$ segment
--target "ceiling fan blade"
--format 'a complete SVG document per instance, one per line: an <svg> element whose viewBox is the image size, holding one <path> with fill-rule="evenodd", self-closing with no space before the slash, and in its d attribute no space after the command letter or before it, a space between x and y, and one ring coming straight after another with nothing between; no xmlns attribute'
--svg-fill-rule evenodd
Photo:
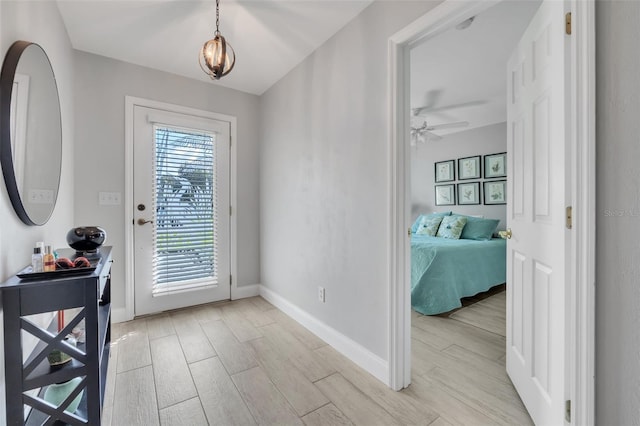
<svg viewBox="0 0 640 426"><path fill-rule="evenodd" d="M468 107L483 105L489 102L485 100L477 100L475 101L461 102L461 103L445 105L446 106L435 107L431 105L425 105L418 107L412 108L412 112L414 116L418 116L429 113L439 111L443 111L453 109Z"/></svg>
<svg viewBox="0 0 640 426"><path fill-rule="evenodd" d="M426 130L431 130L429 131L438 130L452 128L465 127L469 126L469 122L465 121L460 121L462 122L447 123L429 126L428 126Z"/></svg>
<svg viewBox="0 0 640 426"><path fill-rule="evenodd" d="M438 141L444 138L436 134L426 130L424 130L423 133L426 137L426 140L429 141Z"/></svg>

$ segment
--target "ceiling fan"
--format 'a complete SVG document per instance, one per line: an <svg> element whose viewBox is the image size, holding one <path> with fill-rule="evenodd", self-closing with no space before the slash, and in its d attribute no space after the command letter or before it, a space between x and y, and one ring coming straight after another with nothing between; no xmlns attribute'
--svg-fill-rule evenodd
<svg viewBox="0 0 640 426"><path fill-rule="evenodd" d="M442 136L433 133L433 131L461 127L467 127L470 122L464 121L434 125L429 125L425 119L421 126L411 126L411 145L414 146L420 142L424 143L430 141L437 141L442 139Z"/></svg>

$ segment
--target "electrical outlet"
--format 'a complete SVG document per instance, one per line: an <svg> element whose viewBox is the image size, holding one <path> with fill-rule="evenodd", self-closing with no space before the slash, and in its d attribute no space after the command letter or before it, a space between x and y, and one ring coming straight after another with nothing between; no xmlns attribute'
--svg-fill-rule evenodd
<svg viewBox="0 0 640 426"><path fill-rule="evenodd" d="M320 302L324 303L325 301L325 288L323 287L318 287L318 298Z"/></svg>
<svg viewBox="0 0 640 426"><path fill-rule="evenodd" d="M102 205L120 205L121 203L121 194L118 192L99 192L99 204Z"/></svg>

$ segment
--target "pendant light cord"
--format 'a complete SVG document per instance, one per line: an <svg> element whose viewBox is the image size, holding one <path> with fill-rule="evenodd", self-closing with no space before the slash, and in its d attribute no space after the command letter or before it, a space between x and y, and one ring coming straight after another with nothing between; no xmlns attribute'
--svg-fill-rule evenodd
<svg viewBox="0 0 640 426"><path fill-rule="evenodd" d="M219 0L216 0L216 34L219 34Z"/></svg>

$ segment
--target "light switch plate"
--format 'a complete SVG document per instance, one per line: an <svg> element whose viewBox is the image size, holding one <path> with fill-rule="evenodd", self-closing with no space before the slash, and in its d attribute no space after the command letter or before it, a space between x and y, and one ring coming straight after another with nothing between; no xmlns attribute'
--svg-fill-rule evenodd
<svg viewBox="0 0 640 426"><path fill-rule="evenodd" d="M99 192L99 204L102 205L120 205L121 203L121 193L117 192Z"/></svg>

